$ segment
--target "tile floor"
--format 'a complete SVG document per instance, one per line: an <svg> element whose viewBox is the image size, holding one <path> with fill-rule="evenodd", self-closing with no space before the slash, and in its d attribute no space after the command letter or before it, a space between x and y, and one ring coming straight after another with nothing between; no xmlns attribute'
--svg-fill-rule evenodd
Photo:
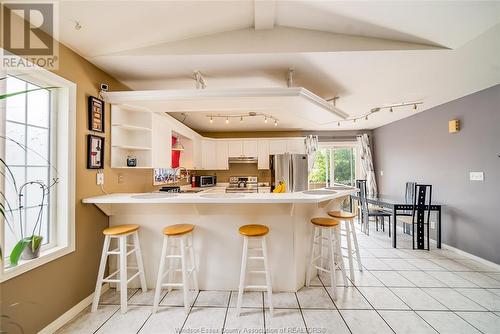
<svg viewBox="0 0 500 334"><path fill-rule="evenodd" d="M108 290L101 299L101 305L96 313L90 313L88 308L57 333L168 333L290 333L416 333L420 334L427 333L500 333L500 270L485 265L448 250L415 251L411 249L411 237L399 234L398 249L392 249L388 235L373 229L369 237L358 232L364 271L355 271L355 280L349 282L349 287L343 287L340 274L338 279L337 300L333 300L329 277L325 275L315 279L309 288L305 287L296 293L273 293L275 312L274 317L270 317L263 293L251 292L245 294L242 315L237 318L235 311L237 293L233 291L202 291L195 297L195 302L188 315L182 307L182 297L178 290L163 294L160 309L157 314L151 314L153 291L143 294L140 290L129 289L129 311L123 316L119 311L119 297L115 290Z"/></svg>

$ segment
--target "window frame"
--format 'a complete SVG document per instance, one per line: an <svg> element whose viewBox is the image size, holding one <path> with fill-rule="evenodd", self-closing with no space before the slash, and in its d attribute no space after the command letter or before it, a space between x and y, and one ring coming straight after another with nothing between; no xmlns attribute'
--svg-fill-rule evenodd
<svg viewBox="0 0 500 334"><path fill-rule="evenodd" d="M49 232L49 244L42 247L39 258L26 261L21 260L16 267L5 267L4 262L0 267L0 282L3 282L75 251L75 184L76 162L76 97L77 85L72 82L44 69L39 68L35 70L0 70L0 78L8 75L19 76L30 83L44 87L50 86L59 88L50 90L51 107L51 129L50 133L51 145L51 150L56 156L56 166L60 182L56 185L57 189L55 198L51 198L53 205L49 206L50 213L55 221L54 227ZM5 99L0 101L0 133L5 134L6 114L6 106ZM3 251L4 245L5 225L0 217L0 242ZM0 91L5 91L6 80L1 80L0 85ZM0 149L0 155L5 157L5 145L1 144ZM0 188L4 187L3 180L0 180ZM56 134L59 140L54 140Z"/></svg>

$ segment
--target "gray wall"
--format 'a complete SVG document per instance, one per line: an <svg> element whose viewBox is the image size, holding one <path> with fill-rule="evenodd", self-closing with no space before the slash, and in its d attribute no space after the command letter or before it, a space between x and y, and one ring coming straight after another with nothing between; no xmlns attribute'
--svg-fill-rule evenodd
<svg viewBox="0 0 500 334"><path fill-rule="evenodd" d="M450 102L374 130L374 162L380 194L403 196L406 180L433 184L433 199L444 205L442 221L442 229L443 243L491 261L500 264L500 84L492 87ZM448 134L448 120L459 119L461 123L461 132ZM485 182L469 181L469 171L484 171ZM382 177L380 171L384 173Z"/></svg>

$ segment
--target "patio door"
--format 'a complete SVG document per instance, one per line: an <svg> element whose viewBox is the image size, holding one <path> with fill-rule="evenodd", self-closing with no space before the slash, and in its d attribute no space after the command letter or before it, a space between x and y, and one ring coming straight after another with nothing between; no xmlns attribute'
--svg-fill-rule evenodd
<svg viewBox="0 0 500 334"><path fill-rule="evenodd" d="M332 186L335 184L341 184L351 186L355 186L355 181L359 173L359 162L358 145L353 141L348 143L320 143L320 147L317 153L314 167L309 176L310 184L310 188L319 188Z"/></svg>

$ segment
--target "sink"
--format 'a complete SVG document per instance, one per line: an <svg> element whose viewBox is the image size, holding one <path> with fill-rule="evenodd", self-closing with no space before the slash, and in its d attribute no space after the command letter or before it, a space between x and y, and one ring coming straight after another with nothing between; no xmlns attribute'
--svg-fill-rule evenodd
<svg viewBox="0 0 500 334"><path fill-rule="evenodd" d="M131 198L136 199L153 199L170 198L175 197L178 195L174 193L144 193L146 194L132 195Z"/></svg>
<svg viewBox="0 0 500 334"><path fill-rule="evenodd" d="M333 186L331 187L327 187L324 189L337 190L349 190L354 188L347 186Z"/></svg>
<svg viewBox="0 0 500 334"><path fill-rule="evenodd" d="M246 196L244 194L232 193L209 193L207 194L202 194L199 196L205 198L222 199L243 198Z"/></svg>
<svg viewBox="0 0 500 334"><path fill-rule="evenodd" d="M316 190L313 190L303 191L304 194L313 195L330 195L335 194L338 192L331 190L327 190L320 189Z"/></svg>

